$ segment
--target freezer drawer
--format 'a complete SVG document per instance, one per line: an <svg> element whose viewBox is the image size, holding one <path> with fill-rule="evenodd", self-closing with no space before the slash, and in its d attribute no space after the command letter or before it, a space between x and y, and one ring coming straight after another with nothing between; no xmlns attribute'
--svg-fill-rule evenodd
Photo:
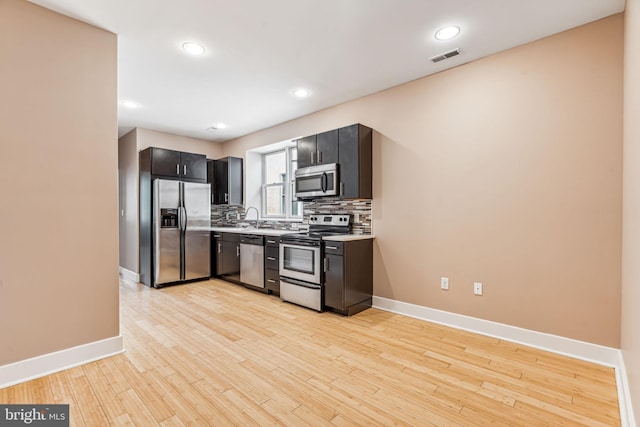
<svg viewBox="0 0 640 427"><path fill-rule="evenodd" d="M180 230L176 228L170 228L166 229L158 229L157 232L155 274L154 287L161 285L180 281L181 277L180 252Z"/></svg>

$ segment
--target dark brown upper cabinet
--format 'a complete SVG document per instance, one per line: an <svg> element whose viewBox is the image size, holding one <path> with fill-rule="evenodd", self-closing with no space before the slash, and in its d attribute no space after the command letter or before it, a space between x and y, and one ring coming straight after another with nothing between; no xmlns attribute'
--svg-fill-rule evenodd
<svg viewBox="0 0 640 427"><path fill-rule="evenodd" d="M355 124L338 129L339 155L339 160L340 168L339 172L340 186L340 197L348 199L355 198L359 198L372 199L372 129L360 124Z"/></svg>
<svg viewBox="0 0 640 427"><path fill-rule="evenodd" d="M340 184L339 197L347 199L362 198L372 198L372 129L360 124L355 124L345 127L297 139L298 168L302 168L322 164L339 163L339 178Z"/></svg>
<svg viewBox="0 0 640 427"><path fill-rule="evenodd" d="M297 141L298 168L324 164L338 163L339 159L338 146L338 129L302 138Z"/></svg>
<svg viewBox="0 0 640 427"><path fill-rule="evenodd" d="M207 164L208 182L211 183L212 199L212 204L243 205L243 159L235 157L227 157L215 160L208 160Z"/></svg>
<svg viewBox="0 0 640 427"><path fill-rule="evenodd" d="M140 152L140 158L142 163L150 166L150 174L156 177L179 179L195 182L206 182L207 178L206 161L206 156L200 154L188 153L172 150L154 147L150 147Z"/></svg>

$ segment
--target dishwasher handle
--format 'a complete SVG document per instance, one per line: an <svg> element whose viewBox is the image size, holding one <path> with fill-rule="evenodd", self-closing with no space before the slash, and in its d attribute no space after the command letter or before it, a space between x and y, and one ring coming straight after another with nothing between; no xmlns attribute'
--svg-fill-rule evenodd
<svg viewBox="0 0 640 427"><path fill-rule="evenodd" d="M247 244L263 246L264 242L264 239L262 235L248 234L241 234L240 237L240 243L245 244Z"/></svg>

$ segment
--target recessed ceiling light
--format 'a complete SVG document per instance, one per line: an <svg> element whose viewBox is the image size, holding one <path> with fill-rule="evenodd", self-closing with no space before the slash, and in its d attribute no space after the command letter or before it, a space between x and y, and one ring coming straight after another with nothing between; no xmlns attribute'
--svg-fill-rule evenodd
<svg viewBox="0 0 640 427"><path fill-rule="evenodd" d="M302 98L306 97L310 95L310 93L307 89L301 88L294 90L293 93L296 97Z"/></svg>
<svg viewBox="0 0 640 427"><path fill-rule="evenodd" d="M205 49L202 45L192 42L187 42L182 45L182 46L184 50L192 55L202 55L205 53Z"/></svg>
<svg viewBox="0 0 640 427"><path fill-rule="evenodd" d="M211 126L212 127L207 128L207 130L212 131L224 129L228 126L224 123L217 123Z"/></svg>
<svg viewBox="0 0 640 427"><path fill-rule="evenodd" d="M140 104L136 102L129 100L123 100L119 102L120 104L121 105L127 108L131 108L132 109L141 107L140 106Z"/></svg>
<svg viewBox="0 0 640 427"><path fill-rule="evenodd" d="M448 40L453 38L457 36L460 32L460 28L456 26L449 26L439 29L435 34L435 38L439 40Z"/></svg>

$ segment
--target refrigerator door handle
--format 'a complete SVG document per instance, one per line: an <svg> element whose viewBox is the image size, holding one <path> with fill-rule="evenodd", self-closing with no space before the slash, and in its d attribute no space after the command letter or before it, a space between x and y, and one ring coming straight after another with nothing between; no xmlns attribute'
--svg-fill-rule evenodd
<svg viewBox="0 0 640 427"><path fill-rule="evenodd" d="M184 211L184 219L185 217L184 226L184 227L185 232L187 227L188 221L188 215L187 211L185 207L183 207Z"/></svg>
<svg viewBox="0 0 640 427"><path fill-rule="evenodd" d="M188 219L187 211L185 207L183 206L180 208L182 212L181 219L181 229L183 232L186 231Z"/></svg>

